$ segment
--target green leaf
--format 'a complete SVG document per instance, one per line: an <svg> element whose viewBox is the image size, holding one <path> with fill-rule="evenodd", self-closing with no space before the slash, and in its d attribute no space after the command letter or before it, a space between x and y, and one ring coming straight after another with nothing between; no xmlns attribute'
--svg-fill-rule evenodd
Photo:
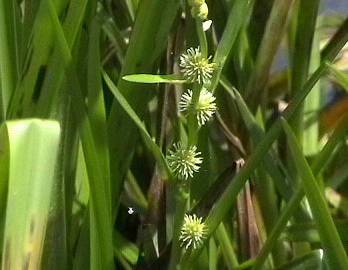
<svg viewBox="0 0 348 270"><path fill-rule="evenodd" d="M249 15L254 5L254 1L246 1L242 0L240 1L234 1L228 17L228 20L224 31L215 53L213 61L219 65L219 67L212 80L212 89L215 89L218 85L221 73L230 52L234 45L240 31L242 27L246 23L249 18L248 13Z"/></svg>
<svg viewBox="0 0 348 270"><path fill-rule="evenodd" d="M116 230L115 229L114 234L115 251L121 253L118 255L122 255L127 261L133 265L136 265L138 259L139 253L138 247L133 243L129 241L125 238Z"/></svg>
<svg viewBox="0 0 348 270"><path fill-rule="evenodd" d="M18 55L16 40L18 44L19 43L15 36L16 30L16 23L15 23L18 18L16 18L15 7L16 6L15 2L9 1L0 1L0 39L2 40L0 48L0 81L1 97L0 106L1 110L0 113L1 119L5 119L7 107L10 100L11 96L15 89L16 85L16 80L18 76L18 64L17 59Z"/></svg>
<svg viewBox="0 0 348 270"><path fill-rule="evenodd" d="M164 75L144 74L133 74L131 75L126 75L122 77L125 80L130 82L143 83L185 83L186 81L181 76L174 74L168 75Z"/></svg>
<svg viewBox="0 0 348 270"><path fill-rule="evenodd" d="M58 122L34 119L11 121L5 123L0 130L0 134L3 139L3 143L9 145L9 152L1 152L1 155L8 155L9 161L9 168L8 191L4 237L3 246L3 267L7 269L22 269L24 265L29 265L34 269L39 269L41 263L43 247L49 216L49 211L51 204L52 193L55 185L55 170L57 159L58 149L60 138L60 127Z"/></svg>
<svg viewBox="0 0 348 270"><path fill-rule="evenodd" d="M111 80L105 72L103 74L104 79L110 90L114 96L121 106L136 125L143 136L146 145L152 153L159 164L161 171L163 179L172 179L171 172L169 168L165 158L162 153L158 145L154 141L148 133L144 124L139 118L135 112L131 107L127 101L122 95L119 91L116 86Z"/></svg>
<svg viewBox="0 0 348 270"><path fill-rule="evenodd" d="M90 257L91 263L91 269L113 269L112 226L111 207L110 196L110 190L107 186L110 179L103 179L107 172L102 172L106 167L102 165L98 157L98 152L96 148L96 139L94 138L90 119L84 103L84 98L81 91L80 86L77 80L76 72L72 63L72 57L70 49L59 20L52 0L47 0L49 15L51 16L52 24L58 47L60 51L68 80L68 86L76 90L70 92L73 104L72 108L76 119L79 123L79 132L86 164L90 189L90 203L89 205L91 225L90 233L91 241L91 253Z"/></svg>
<svg viewBox="0 0 348 270"><path fill-rule="evenodd" d="M330 74L334 81L335 81L344 88L344 90L348 92L348 75L347 73L342 71L338 69L333 65L332 64L328 64Z"/></svg>
<svg viewBox="0 0 348 270"><path fill-rule="evenodd" d="M294 214L298 207L304 195L303 189L301 188L296 190L287 205L283 208L277 221L269 235L257 258L255 262L254 269L259 269L263 263L266 259L268 255L282 231L285 227L289 220ZM345 117L340 124L335 130L325 146L323 148L314 160L312 168L315 175L318 175L321 171L327 164L327 161L334 151L337 144L345 135L348 128L348 117Z"/></svg>
<svg viewBox="0 0 348 270"><path fill-rule="evenodd" d="M25 46L28 50L24 53L29 57L26 61L25 68L22 72L21 80L17 82L16 90L13 94L10 101L8 109L8 117L13 118L18 118L18 116L27 115L32 105L32 99L38 77L40 76L40 72L44 71L50 55L53 43L53 38L52 34L53 28L47 12L47 1L40 1L38 10L36 14L34 24L30 30L31 31L30 40ZM55 1L55 6L56 12L60 15L64 9L67 1Z"/></svg>
<svg viewBox="0 0 348 270"><path fill-rule="evenodd" d="M302 269L310 270L314 270L321 269L321 267L323 263L322 255L322 250L314 250L305 255L295 259L283 266L279 268L276 269L279 270L304 270Z"/></svg>
<svg viewBox="0 0 348 270"><path fill-rule="evenodd" d="M348 259L344 248L332 218L327 204L319 186L307 161L303 155L295 135L286 120L282 119L282 125L287 137L293 160L297 169L298 174L302 180L302 184L310 206L312 211L314 220L315 220L324 250L330 264L330 268L335 269L348 269Z"/></svg>
<svg viewBox="0 0 348 270"><path fill-rule="evenodd" d="M263 92L268 80L271 67L274 58L279 47L281 43L281 40L285 32L286 28L287 19L290 13L291 7L294 1L292 0L275 0L269 17L266 25L264 34L259 48L254 70L247 86L246 92L247 96L252 98L252 109L255 109L256 105L257 105L262 92Z"/></svg>
<svg viewBox="0 0 348 270"><path fill-rule="evenodd" d="M308 77L309 73L319 66L320 62L319 45L317 40L314 40L317 14L320 0L309 0L307 1L300 1L297 10L297 20L295 42L292 57L292 62L293 68L291 72L291 81L290 85L292 97L297 94L302 88ZM319 107L320 96L317 90L318 90L320 84L317 83L314 87L314 90L307 96L305 101L295 113L293 119L289 122L293 129L300 143L304 148L305 154L310 154L314 155L318 150L318 127L315 120L313 125L309 125L309 127L305 133L304 126L304 121L308 121L309 117L316 117L316 114L312 111L317 111ZM304 135L308 138L303 142ZM310 143L304 146L304 142ZM295 174L294 178L295 182L297 178ZM289 167L291 167L291 163L288 163ZM305 111L307 115L304 114Z"/></svg>
<svg viewBox="0 0 348 270"><path fill-rule="evenodd" d="M139 4L137 10L136 17L123 65L121 71L121 76L128 74L141 73L150 73L159 67L157 65L159 57L168 43L168 37L180 6L181 2L176 0L144 0L142 1L137 1ZM110 151L111 173L111 180L114 185L113 189L114 207L117 208L119 204L119 200L123 185L123 180L128 170L133 151L128 151L134 148L138 135L136 131L136 127L132 125L128 116L119 105L116 100L111 108L108 120L109 147ZM117 87L130 105L134 108L141 119L144 117L144 112L147 107L147 102L149 99L149 91L141 91L146 88L142 84L137 85L129 83L120 77L117 84Z"/></svg>
<svg viewBox="0 0 348 270"><path fill-rule="evenodd" d="M257 121L249 109L246 103L243 98L235 88L228 81L225 76L222 75L220 81L220 82L223 87L231 97L236 104L245 125L248 130L250 138L254 145L255 145L265 137L265 133L262 127L257 122ZM275 152L271 148L270 153L266 153L264 157L263 163L268 173L272 178L275 184L282 196L288 200L291 196L293 189L285 180L283 175L279 169L277 165L281 163Z"/></svg>

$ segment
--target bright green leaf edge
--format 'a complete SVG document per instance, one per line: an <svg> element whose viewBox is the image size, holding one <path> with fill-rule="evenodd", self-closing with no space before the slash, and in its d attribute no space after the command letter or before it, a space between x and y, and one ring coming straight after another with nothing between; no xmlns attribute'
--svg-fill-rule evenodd
<svg viewBox="0 0 348 270"><path fill-rule="evenodd" d="M169 75L164 75L144 74L132 74L130 75L126 75L122 77L125 80L130 82L141 83L146 83L150 84L155 83L186 83L186 79L185 81L180 75L173 74Z"/></svg>

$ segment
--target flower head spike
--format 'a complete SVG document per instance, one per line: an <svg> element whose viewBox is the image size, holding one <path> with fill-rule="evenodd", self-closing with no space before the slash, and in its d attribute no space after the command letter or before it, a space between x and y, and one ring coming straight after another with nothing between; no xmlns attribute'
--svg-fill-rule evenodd
<svg viewBox="0 0 348 270"><path fill-rule="evenodd" d="M192 90L187 90L187 92L183 93L181 97L181 99L179 103L179 111L184 112L188 112L188 113L192 111L197 114L197 120L200 126L202 126L212 117L216 110L217 109L215 101L216 98L214 96L211 92L204 88L203 88L200 93L199 99L197 103L193 109L192 101L192 97L193 93Z"/></svg>
<svg viewBox="0 0 348 270"><path fill-rule="evenodd" d="M180 57L180 63L179 65L184 76L184 78L190 82L197 82L201 84L205 84L209 83L212 77L216 64L214 63L208 63L211 57L207 58L203 57L199 49L200 48L189 48L186 53L183 53Z"/></svg>
<svg viewBox="0 0 348 270"><path fill-rule="evenodd" d="M181 242L181 246L185 246L185 249L187 249L191 246L195 249L199 247L203 242L203 240L206 236L206 226L203 221L202 223L202 218L198 218L195 214L191 215L186 214L184 218L184 223L182 227L180 236L179 238Z"/></svg>
<svg viewBox="0 0 348 270"><path fill-rule="evenodd" d="M202 162L202 158L198 156L202 153L197 151L197 146L190 146L186 148L182 146L182 144L178 143L174 145L174 150L169 150L169 154L167 158L169 166L175 175L180 179L186 180L193 177L193 173L198 171Z"/></svg>

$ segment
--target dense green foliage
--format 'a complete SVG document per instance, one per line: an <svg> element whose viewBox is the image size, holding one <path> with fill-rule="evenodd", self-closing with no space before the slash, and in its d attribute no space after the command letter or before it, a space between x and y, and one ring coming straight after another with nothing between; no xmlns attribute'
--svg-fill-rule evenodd
<svg viewBox="0 0 348 270"><path fill-rule="evenodd" d="M348 265L348 104L348 18L320 11L325 1L315 0L21 0L0 0L0 231L1 268L6 269L171 269L313 269L348 270Z"/></svg>

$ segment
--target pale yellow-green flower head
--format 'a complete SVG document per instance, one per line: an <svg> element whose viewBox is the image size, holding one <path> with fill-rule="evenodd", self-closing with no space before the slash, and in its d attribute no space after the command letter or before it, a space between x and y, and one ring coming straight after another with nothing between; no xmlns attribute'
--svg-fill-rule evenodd
<svg viewBox="0 0 348 270"><path fill-rule="evenodd" d="M205 0L189 0L188 2L190 6L199 6L205 3Z"/></svg>
<svg viewBox="0 0 348 270"><path fill-rule="evenodd" d="M206 236L206 230L207 232L206 225L202 221L202 217L198 218L195 214L191 215L186 214L184 218L184 222L182 227L180 236L181 246L184 246L186 250L187 249L191 247L194 249L198 248L203 242Z"/></svg>
<svg viewBox="0 0 348 270"><path fill-rule="evenodd" d="M192 113L196 114L197 119L199 126L203 126L214 114L217 108L216 106L215 99L216 99L212 93L203 87L202 89L197 103L193 107L192 100L193 91L189 89L184 93L182 94L181 99L179 103L179 111L187 113L187 114Z"/></svg>
<svg viewBox="0 0 348 270"><path fill-rule="evenodd" d="M202 20L204 20L207 18L208 14L208 7L204 0L189 0L189 4L191 7L191 14L193 18L198 18Z"/></svg>
<svg viewBox="0 0 348 270"><path fill-rule="evenodd" d="M180 180L186 180L193 177L194 173L199 171L200 165L202 162L202 158L200 157L201 153L197 151L197 147L195 146L184 147L181 143L176 143L178 144L174 144L174 150L169 150L169 154L167 157L168 164L170 168L176 177L177 176Z"/></svg>
<svg viewBox="0 0 348 270"><path fill-rule="evenodd" d="M208 5L205 3L204 3L199 6L193 6L191 9L191 14L193 18L200 18L198 19L203 20L207 19L208 15Z"/></svg>
<svg viewBox="0 0 348 270"><path fill-rule="evenodd" d="M186 80L192 83L196 83L205 84L209 83L212 77L212 75L216 67L216 63L209 63L211 58L211 57L207 58L203 57L199 48L190 48L180 56L180 69L183 75Z"/></svg>

